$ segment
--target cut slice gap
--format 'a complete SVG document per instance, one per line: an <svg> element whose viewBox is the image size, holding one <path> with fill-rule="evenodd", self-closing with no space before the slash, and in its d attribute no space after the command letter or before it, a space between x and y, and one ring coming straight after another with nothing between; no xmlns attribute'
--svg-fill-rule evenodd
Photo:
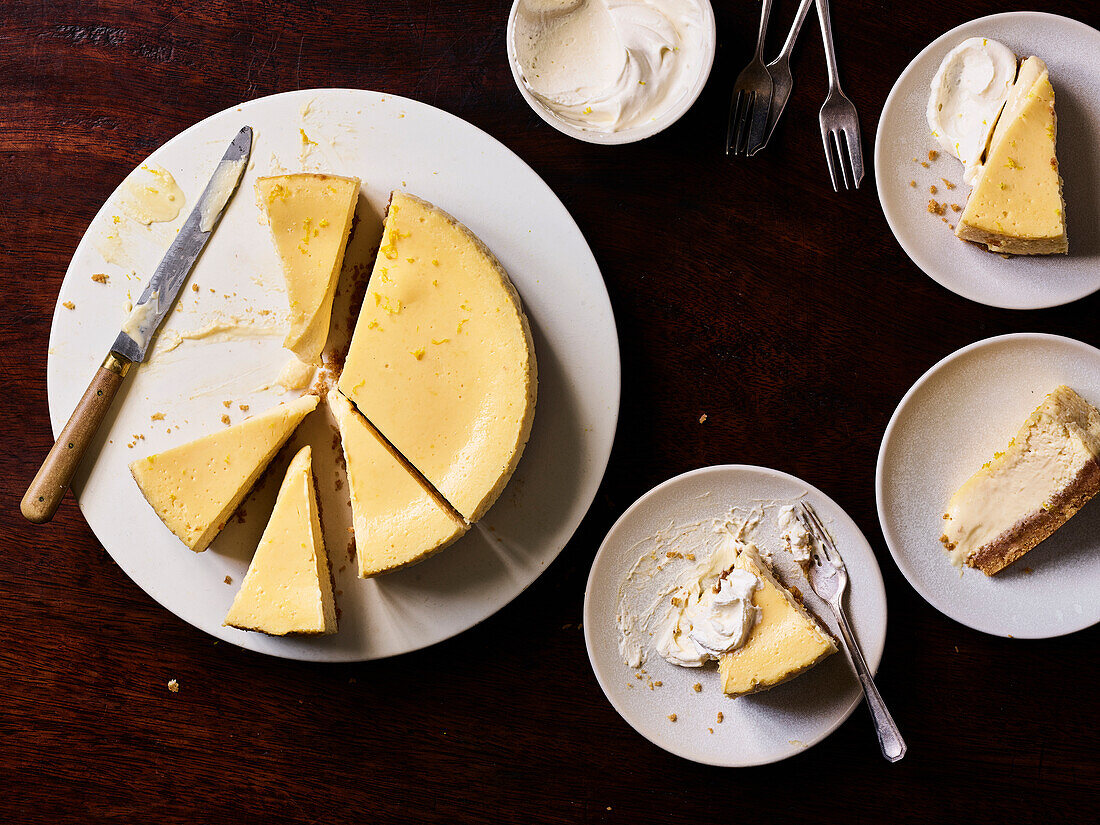
<svg viewBox="0 0 1100 825"><path fill-rule="evenodd" d="M329 391L328 404L340 430L351 499L359 577L371 577L412 565L445 548L464 534L470 527L399 454L337 389Z"/></svg>

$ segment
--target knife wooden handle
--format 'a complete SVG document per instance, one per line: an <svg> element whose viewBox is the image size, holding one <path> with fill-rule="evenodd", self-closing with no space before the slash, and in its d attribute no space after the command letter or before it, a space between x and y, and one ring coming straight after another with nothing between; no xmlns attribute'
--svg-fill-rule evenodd
<svg viewBox="0 0 1100 825"><path fill-rule="evenodd" d="M37 524L48 522L54 515L86 450L95 436L119 389L131 363L111 353L97 372L35 476L21 502L21 512L26 519Z"/></svg>

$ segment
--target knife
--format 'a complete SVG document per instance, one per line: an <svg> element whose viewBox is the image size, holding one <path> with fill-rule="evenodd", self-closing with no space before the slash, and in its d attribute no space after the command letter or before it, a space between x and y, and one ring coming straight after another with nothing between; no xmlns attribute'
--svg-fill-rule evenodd
<svg viewBox="0 0 1100 825"><path fill-rule="evenodd" d="M140 296L106 357L35 476L21 502L21 512L25 518L36 524L45 523L53 517L85 452L96 434L131 366L145 359L152 339L213 232L228 202L236 190L247 164L252 145L252 129L245 125L232 141L203 192Z"/></svg>

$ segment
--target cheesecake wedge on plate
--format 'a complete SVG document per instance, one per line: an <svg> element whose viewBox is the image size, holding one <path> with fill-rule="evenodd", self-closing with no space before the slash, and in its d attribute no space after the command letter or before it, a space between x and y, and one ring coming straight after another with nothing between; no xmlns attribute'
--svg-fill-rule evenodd
<svg viewBox="0 0 1100 825"><path fill-rule="evenodd" d="M235 425L157 454L133 461L129 467L141 492L165 525L195 552L204 551L246 496L271 461L304 417L317 406L319 399L313 395L305 395Z"/></svg>
<svg viewBox="0 0 1100 825"><path fill-rule="evenodd" d="M297 453L287 470L270 517L238 593L225 620L225 625L272 635L301 634L333 634L337 627L331 570L323 539L311 460L311 449L307 445Z"/></svg>
<svg viewBox="0 0 1100 825"><path fill-rule="evenodd" d="M992 135L986 156L956 228L956 237L984 245L992 252L1017 255L1065 254L1068 250L1062 184L1056 154L1057 119L1055 112L1055 96L1046 64L1037 57L1028 57L1021 65Z"/></svg>
<svg viewBox="0 0 1100 825"><path fill-rule="evenodd" d="M953 494L943 518L944 526L940 540L955 566L968 565L992 576L1027 553L1063 525L1100 490L1100 412L1070 387L1058 386L1027 419L1004 451L999 452Z"/></svg>

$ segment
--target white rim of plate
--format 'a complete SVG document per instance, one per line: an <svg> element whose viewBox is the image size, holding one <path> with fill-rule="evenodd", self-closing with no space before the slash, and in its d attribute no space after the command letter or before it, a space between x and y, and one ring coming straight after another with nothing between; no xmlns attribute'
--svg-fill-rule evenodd
<svg viewBox="0 0 1100 825"><path fill-rule="evenodd" d="M711 0L700 0L704 17L704 26L707 32L706 55L695 84L683 98L660 117L643 126L616 132L600 132L581 129L556 117L544 107L525 86L513 56L513 35L515 20L521 0L514 0L506 25L506 57L514 81L523 99L538 116L553 128L569 137L588 143L604 145L620 145L637 142L653 136L671 126L687 112L700 96L711 74L717 46L717 27Z"/></svg>
<svg viewBox="0 0 1100 825"><path fill-rule="evenodd" d="M916 573L911 569L895 546L902 544L888 522L883 504L884 492L884 458L886 449L895 428L913 397L940 372L942 368L983 348L1010 341L1031 340L1053 342L1078 348L1089 353L1100 362L1100 350L1079 340L1047 333L1024 332L1000 335L980 340L959 349L943 358L923 373L902 398L890 419L882 439L876 463L875 485L876 505L880 526L888 549L897 567L916 592L930 605L945 616L967 627L989 635L1018 639L1053 638L1086 629L1089 625L1053 635L1045 634L1030 636L1025 633L1008 634L991 630L956 615L939 599L939 594L924 587Z"/></svg>
<svg viewBox="0 0 1100 825"><path fill-rule="evenodd" d="M869 549L870 543L863 532L840 505L818 488L791 474L768 467L740 464L725 464L700 467L670 478L647 491L625 510L608 531L594 558L586 584L583 612L583 629L590 666L607 700L622 718L633 730L655 746L672 754L696 763L731 768L743 768L779 762L802 753L827 738L846 722L864 699L862 691L858 692L854 700L823 732L776 758L735 763L704 760L671 750L662 743L653 739L636 727L622 706L616 702L597 663L589 618L590 604L597 564L617 530L652 498L668 488L696 476L713 472L740 471L760 474L794 482L805 488L807 498L812 496L829 503L855 533L862 536ZM874 563L871 567L883 596L883 649L878 651L863 651L872 676L877 674L885 647L885 637L888 629L889 609L880 568L872 547L870 555Z"/></svg>
<svg viewBox="0 0 1100 825"><path fill-rule="evenodd" d="M930 265L923 255L902 237L890 212L882 206L884 201L883 188L887 173L882 169L881 144L881 123L888 117L901 94L902 81L906 79L917 63L929 52L935 49L961 29L982 22L998 22L1015 18L1027 18L1038 20L1057 21L1059 25L1072 25L1096 35L1100 35L1096 29L1072 18L1046 12L1032 11L1013 11L984 16L960 24L938 36L915 56L906 66L895 81L881 111L876 132L874 160L877 193L881 209L894 238L913 263L929 278L954 294L980 304L1008 309L1041 309L1064 305L1084 298L1100 289L1100 280L1092 290L1065 300L1059 299L1049 303L1030 304L1026 307L988 302L961 291L934 272L935 267Z"/></svg>

